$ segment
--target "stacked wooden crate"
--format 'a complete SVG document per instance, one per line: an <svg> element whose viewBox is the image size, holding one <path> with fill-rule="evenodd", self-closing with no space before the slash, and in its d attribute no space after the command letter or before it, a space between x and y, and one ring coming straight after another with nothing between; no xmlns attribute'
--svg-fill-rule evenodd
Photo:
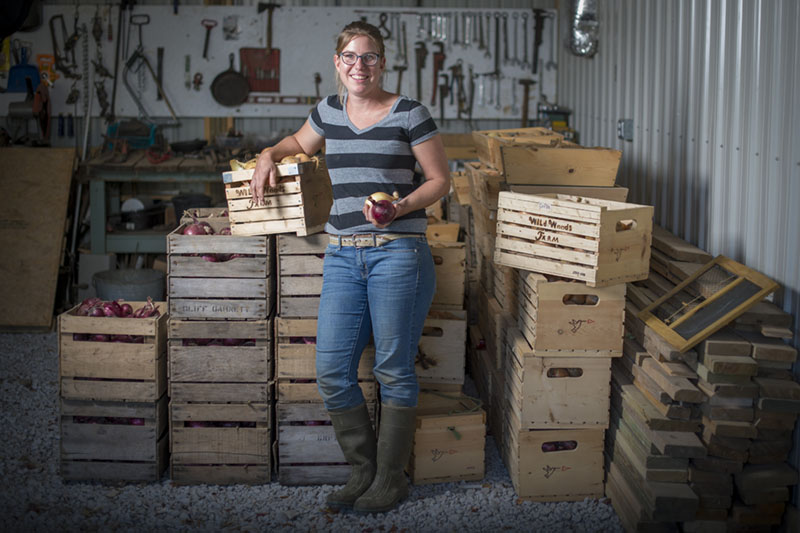
<svg viewBox="0 0 800 533"><path fill-rule="evenodd" d="M271 480L272 406L272 327L274 300L274 236L240 236L221 233L230 223L224 216L207 220L216 232L211 235L183 235L185 223L168 236L169 361L171 476L176 483L265 483Z"/></svg>
<svg viewBox="0 0 800 533"><path fill-rule="evenodd" d="M156 302L161 316L148 318L119 318L79 316L77 306L58 317L59 349L60 429L60 472L65 480L83 480L149 482L158 481L167 466L168 452L166 313L166 302ZM145 302L129 302L135 311L143 306Z"/></svg>
<svg viewBox="0 0 800 533"><path fill-rule="evenodd" d="M315 360L318 312L322 283L324 255L329 239L325 233L303 237L282 234L277 237L278 291L278 312L275 320L276 398L278 481L285 485L332 484L344 483L349 476L350 469L336 440L334 430L317 388ZM374 347L368 346L362 355L358 370L358 380L373 418L376 412L377 387L372 371L374 363Z"/></svg>
<svg viewBox="0 0 800 533"><path fill-rule="evenodd" d="M652 208L597 198L624 199L626 192L613 187L620 152L603 149L584 149L564 142L560 135L538 128L526 130L475 132L481 164L471 164L473 203L481 202L496 209L492 215L496 221L485 269L481 266L481 301L478 324L493 367L501 368L502 379L482 387L490 391L490 423L519 497L543 501L575 500L603 495L603 441L609 422L611 359L622 356L625 281L647 276ZM579 190L595 197L564 194ZM494 412L503 417L501 423L491 421Z"/></svg>
<svg viewBox="0 0 800 533"><path fill-rule="evenodd" d="M631 500L625 486L618 489L616 502L610 489L613 473L609 471L609 495L627 527L680 527L685 531L769 531L781 522L789 495L787 486L797 481L797 473L785 463L792 445L792 433L797 418L800 386L792 378L790 369L797 356L796 350L778 339L765 337L762 332L790 335L791 318L771 304L762 302L725 327L683 353L638 319L639 311L693 273L711 258L708 254L658 227L654 233L652 270L647 281L629 284L626 327L633 340L626 339L626 353L633 355L629 365L635 386L645 393L633 409L639 411L656 406L674 424L686 419L699 424L695 430L705 452L689 458L685 482L698 499L692 506L685 498L679 505L665 506L667 500L637 515L630 513L630 500L641 506L641 499ZM685 381L680 389L675 388L678 376L684 377L702 393L698 401ZM669 380L652 380L652 368L657 366L670 376ZM645 485L650 491L658 489L645 478ZM700 291L704 288L691 285L686 289ZM672 486L672 495L685 490ZM640 485L635 485L637 494L642 494ZM688 416L681 408L692 408ZM689 516L688 510L693 508L695 515Z"/></svg>

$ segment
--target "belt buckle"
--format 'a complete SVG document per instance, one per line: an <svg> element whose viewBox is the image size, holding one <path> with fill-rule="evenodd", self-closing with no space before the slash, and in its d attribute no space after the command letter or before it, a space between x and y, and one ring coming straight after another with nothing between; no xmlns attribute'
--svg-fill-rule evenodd
<svg viewBox="0 0 800 533"><path fill-rule="evenodd" d="M374 234L354 234L352 237L353 242L353 246L357 248L372 247L377 246L377 240Z"/></svg>

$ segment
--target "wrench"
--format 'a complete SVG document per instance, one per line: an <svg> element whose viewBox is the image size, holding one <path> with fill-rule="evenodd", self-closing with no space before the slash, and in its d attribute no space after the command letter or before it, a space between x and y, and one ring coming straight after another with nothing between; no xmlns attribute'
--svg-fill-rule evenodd
<svg viewBox="0 0 800 533"><path fill-rule="evenodd" d="M471 39L472 35L471 29L472 25L471 17L468 15L466 15L464 25L464 47L471 47L472 43Z"/></svg>
<svg viewBox="0 0 800 533"><path fill-rule="evenodd" d="M463 32L462 33L462 39L459 39L459 27L458 22L459 18L457 12L453 18L453 37L452 44L458 46L462 46Z"/></svg>
<svg viewBox="0 0 800 533"><path fill-rule="evenodd" d="M498 73L496 76L496 90L495 107L496 111L501 109L500 96L500 88L501 80L502 76Z"/></svg>
<svg viewBox="0 0 800 533"><path fill-rule="evenodd" d="M520 61L518 57L518 22L519 14L515 11L512 16L513 22L513 39L514 43L513 52L513 57L511 61L511 65L519 65Z"/></svg>
<svg viewBox="0 0 800 533"><path fill-rule="evenodd" d="M515 116L519 112L519 108L517 104L517 78L512 78L512 104L511 111Z"/></svg>
<svg viewBox="0 0 800 533"><path fill-rule="evenodd" d="M523 61L521 65L521 69L527 70L530 66L528 55L528 15L527 11L522 13L523 37Z"/></svg>
<svg viewBox="0 0 800 533"><path fill-rule="evenodd" d="M479 41L478 50L485 50L486 48L484 39L483 22L483 17L479 12L476 17L478 24L478 37Z"/></svg>
<svg viewBox="0 0 800 533"><path fill-rule="evenodd" d="M200 22L206 29L206 33L204 42L203 53L203 58L208 60L208 50L209 42L211 31L218 24L216 20L210 19L204 19Z"/></svg>
<svg viewBox="0 0 800 533"><path fill-rule="evenodd" d="M557 63L554 61L556 45L557 45L556 34L556 27L555 23L551 23L551 45L549 53L550 57L549 61L545 65L546 70L552 70L557 67Z"/></svg>
<svg viewBox="0 0 800 533"><path fill-rule="evenodd" d="M486 30L485 47L484 57L491 58L490 45L491 42L490 37L491 13L487 12L485 16L486 20L485 26Z"/></svg>
<svg viewBox="0 0 800 533"><path fill-rule="evenodd" d="M504 50L503 61L504 66L510 63L509 53L508 38L508 13L502 13L503 21L503 29L502 27L503 35Z"/></svg>

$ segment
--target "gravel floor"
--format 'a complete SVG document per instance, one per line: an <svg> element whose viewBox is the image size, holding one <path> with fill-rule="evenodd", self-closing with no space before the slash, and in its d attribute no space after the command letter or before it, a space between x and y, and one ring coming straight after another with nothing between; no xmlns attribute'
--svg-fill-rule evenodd
<svg viewBox="0 0 800 533"><path fill-rule="evenodd" d="M394 512L370 516L327 512L323 501L331 486L285 487L276 483L260 486L173 486L166 475L159 483L124 485L63 482L58 473L58 423L57 352L56 333L42 334L0 334L0 401L2 416L0 511L4 517L0 531L233 531L406 531L410 532L547 531L623 531L614 510L606 501L590 500L574 503L535 503L518 501L492 438L486 440L486 478L480 482L460 482L412 487L410 497Z"/></svg>

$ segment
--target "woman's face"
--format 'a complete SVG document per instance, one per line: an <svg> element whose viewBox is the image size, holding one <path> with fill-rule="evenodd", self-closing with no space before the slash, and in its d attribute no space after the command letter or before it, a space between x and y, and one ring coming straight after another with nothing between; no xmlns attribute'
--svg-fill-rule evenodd
<svg viewBox="0 0 800 533"><path fill-rule="evenodd" d="M377 63L372 66L367 66L362 58L358 58L353 65L347 65L338 53L333 57L336 69L341 80L350 95L361 96L366 96L379 87L381 75L385 67L385 57L379 57ZM378 47L367 36L356 36L343 48L342 53L350 53L362 56L369 53L378 54Z"/></svg>

